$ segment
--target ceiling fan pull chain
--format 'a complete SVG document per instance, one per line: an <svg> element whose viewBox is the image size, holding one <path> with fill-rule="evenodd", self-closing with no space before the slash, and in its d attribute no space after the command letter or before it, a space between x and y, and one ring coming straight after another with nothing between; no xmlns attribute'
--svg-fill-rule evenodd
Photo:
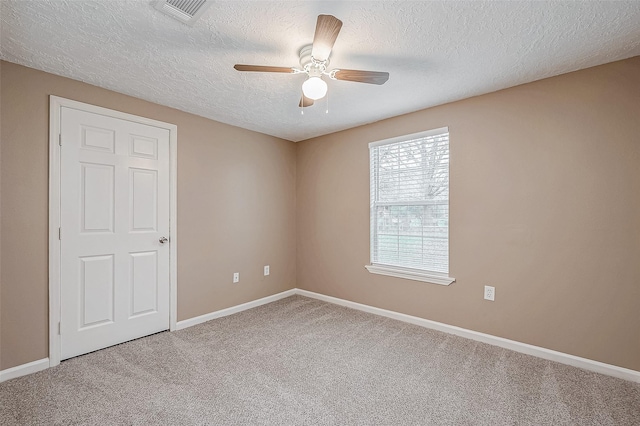
<svg viewBox="0 0 640 426"><path fill-rule="evenodd" d="M304 93L301 89L301 96L302 94L300 105L301 115L304 115Z"/></svg>
<svg viewBox="0 0 640 426"><path fill-rule="evenodd" d="M328 114L329 112L329 94L327 91L326 98L326 109L325 113Z"/></svg>

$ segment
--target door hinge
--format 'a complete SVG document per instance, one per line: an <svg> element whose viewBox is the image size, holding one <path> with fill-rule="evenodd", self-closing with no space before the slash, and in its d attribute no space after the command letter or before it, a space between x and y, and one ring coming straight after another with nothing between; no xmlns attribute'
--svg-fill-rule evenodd
<svg viewBox="0 0 640 426"><path fill-rule="evenodd" d="M61 240L61 229L59 226L59 233L58 231L59 240Z"/></svg>
<svg viewBox="0 0 640 426"><path fill-rule="evenodd" d="M59 135L59 146L62 146L61 133Z"/></svg>
<svg viewBox="0 0 640 426"><path fill-rule="evenodd" d="M58 334L61 335L61 322L58 322Z"/></svg>

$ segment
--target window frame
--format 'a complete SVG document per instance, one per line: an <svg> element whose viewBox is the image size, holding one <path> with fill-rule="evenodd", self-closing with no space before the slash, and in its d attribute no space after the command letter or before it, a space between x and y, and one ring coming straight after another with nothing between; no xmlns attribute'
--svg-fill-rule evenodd
<svg viewBox="0 0 640 426"><path fill-rule="evenodd" d="M374 256L374 235L377 224L374 217L374 213L373 174L373 164L371 160L371 149L375 147L403 142L439 135L445 133L449 133L448 127L434 129L396 137L377 141L369 143L369 169L370 177L369 181L370 187L370 204L369 208L370 222L370 230L369 234L370 244L370 263L364 267L371 273L425 282L442 285L449 285L455 282L455 278L449 276L449 272L444 273L412 268L403 266L390 265L373 262ZM451 223L447 222L447 234L448 248L450 241L449 236ZM447 259L450 260L450 248L447 253ZM447 204L450 205L450 194L447 198ZM449 142L449 154L450 152L450 140Z"/></svg>

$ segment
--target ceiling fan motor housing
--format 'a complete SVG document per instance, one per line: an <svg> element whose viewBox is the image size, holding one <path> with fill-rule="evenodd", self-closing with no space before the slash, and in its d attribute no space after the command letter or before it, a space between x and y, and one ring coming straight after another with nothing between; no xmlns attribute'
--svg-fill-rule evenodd
<svg viewBox="0 0 640 426"><path fill-rule="evenodd" d="M314 45L310 44L302 47L299 52L300 62L301 67L306 70L308 68L306 67L313 68L314 62L319 64L322 63L325 69L329 66L329 58L324 61L320 61L314 60L311 54L313 46Z"/></svg>

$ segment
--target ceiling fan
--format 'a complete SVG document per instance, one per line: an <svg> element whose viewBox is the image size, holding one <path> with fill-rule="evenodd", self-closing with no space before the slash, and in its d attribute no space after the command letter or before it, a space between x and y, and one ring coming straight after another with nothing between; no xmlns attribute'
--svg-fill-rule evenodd
<svg viewBox="0 0 640 426"><path fill-rule="evenodd" d="M304 73L309 76L302 86L303 95L299 107L307 107L313 105L314 101L323 98L327 91L327 84L321 77L326 76L331 79L382 85L389 79L389 72L382 72L342 69L328 70L330 54L342 26L343 22L331 15L319 15L317 21L313 44L304 46L299 52L301 68L235 64L234 68L239 71L286 73L299 74Z"/></svg>

